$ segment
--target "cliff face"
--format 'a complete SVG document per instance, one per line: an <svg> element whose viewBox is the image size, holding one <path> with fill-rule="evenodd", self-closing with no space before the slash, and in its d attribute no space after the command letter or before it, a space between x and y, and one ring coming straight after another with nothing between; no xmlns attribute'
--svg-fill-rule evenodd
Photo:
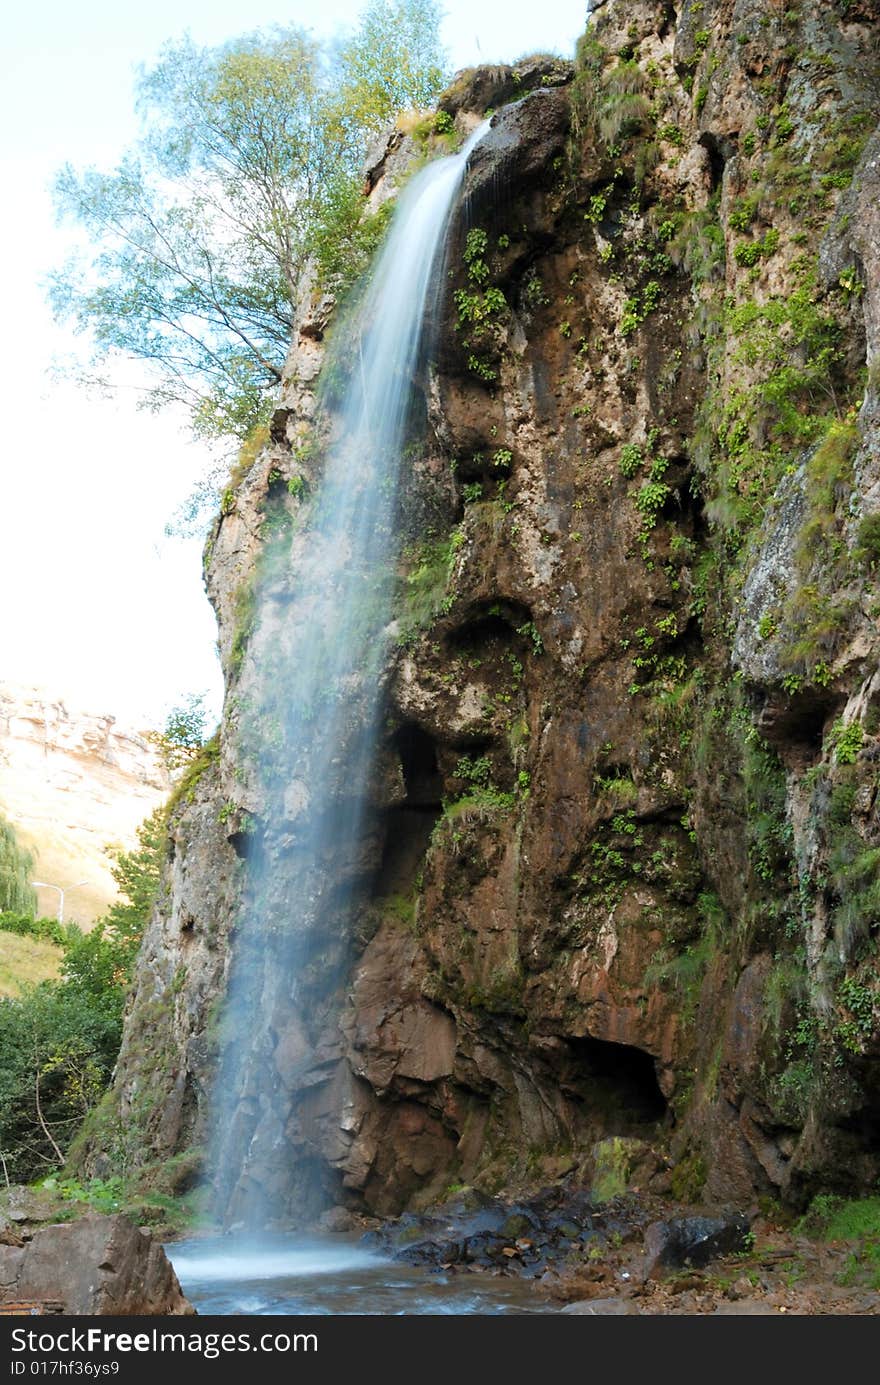
<svg viewBox="0 0 880 1385"><path fill-rule="evenodd" d="M462 130L494 107L493 127L472 158L443 321L400 508L406 543L380 758L361 852L343 868L358 882L354 928L318 940L303 1019L275 1038L289 1168L315 1168L335 1200L384 1213L427 1202L454 1181L501 1184L589 1166L591 1146L606 1134L635 1135L666 1152L678 1196L726 1199L772 1194L798 1203L820 1187L867 1188L880 1174L880 990L875 950L880 907L876 769L880 740L876 567L880 559L880 340L880 10L873 0L840 0L822 7L751 0L597 5L575 67L542 62L463 75L440 104ZM233 919L247 910L248 854L271 861L278 919L296 911L283 892L284 849L304 788L291 784L285 821L269 820L246 748L272 730L254 701L255 662L277 637L296 640L296 562L320 461L313 392L332 306L306 290L269 445L225 503L207 548L207 577L229 681L221 749L175 818L167 897L146 937L115 1097L146 1158L165 1158L201 1140ZM368 177L377 202L417 149L399 135ZM271 1193L282 1215L293 1215L303 1188L285 1174ZM255 629L255 584L268 596ZM113 1140L96 1131L90 1157Z"/></svg>
<svg viewBox="0 0 880 1385"><path fill-rule="evenodd" d="M45 690L2 684L0 688L0 807L14 824L22 843L36 854L35 876L64 888L87 882L65 899L65 918L88 924L105 911L119 894L111 873L116 851L135 847L137 826L166 799L171 783L155 747L136 730L120 724L115 717L82 712ZM56 915L59 897L56 890L38 890L39 909L51 918Z"/></svg>

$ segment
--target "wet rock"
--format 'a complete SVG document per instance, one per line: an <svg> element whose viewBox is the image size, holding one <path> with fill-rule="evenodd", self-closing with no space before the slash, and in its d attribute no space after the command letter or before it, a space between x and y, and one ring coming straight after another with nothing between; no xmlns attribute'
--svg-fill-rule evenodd
<svg viewBox="0 0 880 1385"><path fill-rule="evenodd" d="M89 1216L73 1223L40 1227L26 1245L18 1247L0 1245L0 1303L21 1302L43 1302L62 1303L64 1313L88 1315L191 1315L195 1312L182 1292L175 1273L161 1244L148 1232L138 1228L123 1215L109 1216Z"/></svg>
<svg viewBox="0 0 880 1385"><path fill-rule="evenodd" d="M402 646L391 639L380 759L359 858L332 867L353 890L352 918L340 912L301 984L303 1022L283 1026L273 1058L290 1101L290 1168L308 1167L364 1210L385 1215L431 1205L454 1178L505 1187L526 1166L537 1180L587 1168L590 1151L610 1137L676 1145L678 1196L746 1206L757 1193L805 1200L845 1170L854 1192L876 1185L877 1038L830 1070L836 1087L808 1112L769 1109L786 1046L767 1021L766 989L779 953L788 956L781 896L795 879L814 885L805 993L826 997L829 804L835 774L826 727L878 665L869 573L840 606L827 562L815 588L817 631L863 618L859 660L829 663L810 695L787 666L797 632L785 611L803 581L814 457L804 443L777 444L761 365L719 305L796 304L821 234L822 205L836 221L819 269L844 360L869 366L852 470L834 483L834 512L812 516L818 566L880 507L877 366L880 338L880 155L876 137L863 147L850 190L838 189L833 129L854 148L876 116L878 36L841 19L843 7L706 0L705 6L610 0L595 4L582 81L568 90L569 66L544 59L462 75L440 104L462 129L493 106L492 129L471 164L460 231L482 230L486 253L472 270L452 238L448 310L437 309L437 351L425 384L426 441L403 478L415 578L438 567L435 614ZM293 582L309 542L291 480L318 486L321 452L314 389L329 311L314 282L304 284L272 438L224 506L205 555L229 685L221 754L174 817L172 857L144 947L116 1080L114 1118L139 1122L146 1159L202 1142L231 925L247 867L230 841L225 804L249 808L281 921L289 911L282 866L305 801L295 780L283 824L267 819L241 747L259 659L306 619ZM541 1224L505 1244L500 1223L468 1220L477 1207L448 1208L386 1246L429 1263L457 1255L521 1274L532 1251L545 1258L613 1228L563 1197L527 1203ZM794 835L794 855L759 879L747 761L754 731L775 744L785 772L773 777L773 817ZM768 456L767 496L741 452L691 478L694 426L746 398L756 432L747 445ZM244 639L271 486L285 495L296 538L256 632ZM875 690L858 715L867 739L854 767L854 827L870 848L877 840ZM479 272L495 302L472 358L453 305L476 295ZM652 454L669 497L640 553L640 492ZM371 155L374 206L409 155L398 138ZM664 1173L629 1157L608 1169L620 1185L661 1192ZM742 539L733 587L712 559L729 523ZM494 790L471 805L458 768L466 751ZM672 206L693 217L661 254L657 234ZM638 112L658 89L669 103L665 136ZM784 181L821 168L814 207ZM597 126L623 105L619 158ZM715 899L723 924L708 930L698 902ZM649 712L674 689L675 719ZM877 12L874 0L851 0L847 17ZM638 477L624 471L621 448L641 458ZM304 1198L294 1189L282 1212L301 1216ZM817 224L799 250L806 205ZM759 197L753 224L731 219ZM807 794L806 762L823 771ZM839 394L841 417L858 396Z"/></svg>
<svg viewBox="0 0 880 1385"><path fill-rule="evenodd" d="M343 1207L337 1206L329 1209L319 1217L319 1225L322 1230L334 1233L346 1233L355 1229L359 1223L353 1214Z"/></svg>
<svg viewBox="0 0 880 1385"><path fill-rule="evenodd" d="M690 1266L701 1267L717 1256L744 1250L748 1247L749 1221L745 1214L733 1213L728 1215L683 1217L652 1223L645 1232L645 1257L642 1274L646 1280L659 1277L664 1269Z"/></svg>
<svg viewBox="0 0 880 1385"><path fill-rule="evenodd" d="M476 1270L486 1270L538 1278L556 1258L569 1254L573 1244L586 1243L596 1238L591 1200L585 1189L560 1187L543 1190L530 1199L511 1203L465 1188L462 1196L425 1215L406 1214L364 1238L364 1242L408 1263L435 1266L457 1264Z"/></svg>
<svg viewBox="0 0 880 1385"><path fill-rule="evenodd" d="M547 165L563 146L570 119L570 104L564 91L541 89L530 94L521 101L503 108L493 119L489 130L469 159L466 194L473 211L485 199L498 198L500 188L515 183L518 189L532 179L546 173Z"/></svg>

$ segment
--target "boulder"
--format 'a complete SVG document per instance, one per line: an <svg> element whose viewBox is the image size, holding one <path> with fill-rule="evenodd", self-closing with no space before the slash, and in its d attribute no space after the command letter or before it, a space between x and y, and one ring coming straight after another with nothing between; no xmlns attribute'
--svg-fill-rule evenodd
<svg viewBox="0 0 880 1385"><path fill-rule="evenodd" d="M748 1218L740 1212L713 1216L697 1216L677 1218L652 1223L645 1231L645 1257L643 1273L645 1279L659 1278L664 1269L703 1266L716 1256L745 1250L748 1246L749 1224Z"/></svg>
<svg viewBox="0 0 880 1385"><path fill-rule="evenodd" d="M61 1304L63 1313L83 1315L191 1315L196 1312L183 1294L176 1276L161 1244L122 1215L94 1216L73 1222L42 1227L22 1246L0 1245L0 1305L15 1302Z"/></svg>
<svg viewBox="0 0 880 1385"><path fill-rule="evenodd" d="M465 192L471 212L490 205L499 198L499 190L514 185L520 190L533 181L545 177L553 158L563 149L570 122L570 102L565 92L551 88L533 91L516 103L505 106L492 118L490 128L470 155Z"/></svg>
<svg viewBox="0 0 880 1385"><path fill-rule="evenodd" d="M440 96L437 109L452 117L467 112L482 114L491 108L495 109L520 99L534 89L564 86L571 82L574 74L574 64L551 55L536 55L512 65L486 65L459 71L450 87Z"/></svg>

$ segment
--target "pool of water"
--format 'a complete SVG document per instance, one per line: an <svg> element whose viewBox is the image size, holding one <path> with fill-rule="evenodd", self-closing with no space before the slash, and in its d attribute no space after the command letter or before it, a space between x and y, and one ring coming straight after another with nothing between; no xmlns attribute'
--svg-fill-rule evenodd
<svg viewBox="0 0 880 1385"><path fill-rule="evenodd" d="M280 1238L251 1242L226 1237L180 1241L165 1247L186 1295L200 1313L226 1315L295 1315L516 1314L553 1312L553 1308L520 1279L448 1271L436 1272L394 1263L344 1236L328 1238Z"/></svg>

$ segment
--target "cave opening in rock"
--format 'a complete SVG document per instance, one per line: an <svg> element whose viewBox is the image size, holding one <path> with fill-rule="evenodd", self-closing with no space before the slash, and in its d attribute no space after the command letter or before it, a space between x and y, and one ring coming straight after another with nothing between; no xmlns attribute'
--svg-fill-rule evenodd
<svg viewBox="0 0 880 1385"><path fill-rule="evenodd" d="M395 747L399 756L406 792L406 807L410 809L440 810L443 792L443 782L439 770L435 742L427 732L415 724L405 724L397 732L394 739Z"/></svg>
<svg viewBox="0 0 880 1385"><path fill-rule="evenodd" d="M700 136L699 142L706 151L708 159L710 183L710 188L713 193L717 191L721 185L726 164L729 158L736 152L735 147L730 140L707 131Z"/></svg>
<svg viewBox="0 0 880 1385"><path fill-rule="evenodd" d="M668 1104L659 1086L654 1060L650 1054L634 1046L586 1037L568 1040L569 1062L561 1084L600 1116L609 1134L624 1134L661 1122L668 1111Z"/></svg>
<svg viewBox="0 0 880 1385"><path fill-rule="evenodd" d="M394 735L394 745L399 757L406 794L405 800L386 813L384 843L380 865L372 889L374 896L406 891L411 888L423 863L434 826L442 811L443 780L439 770L436 743L428 733L415 724L405 723Z"/></svg>

